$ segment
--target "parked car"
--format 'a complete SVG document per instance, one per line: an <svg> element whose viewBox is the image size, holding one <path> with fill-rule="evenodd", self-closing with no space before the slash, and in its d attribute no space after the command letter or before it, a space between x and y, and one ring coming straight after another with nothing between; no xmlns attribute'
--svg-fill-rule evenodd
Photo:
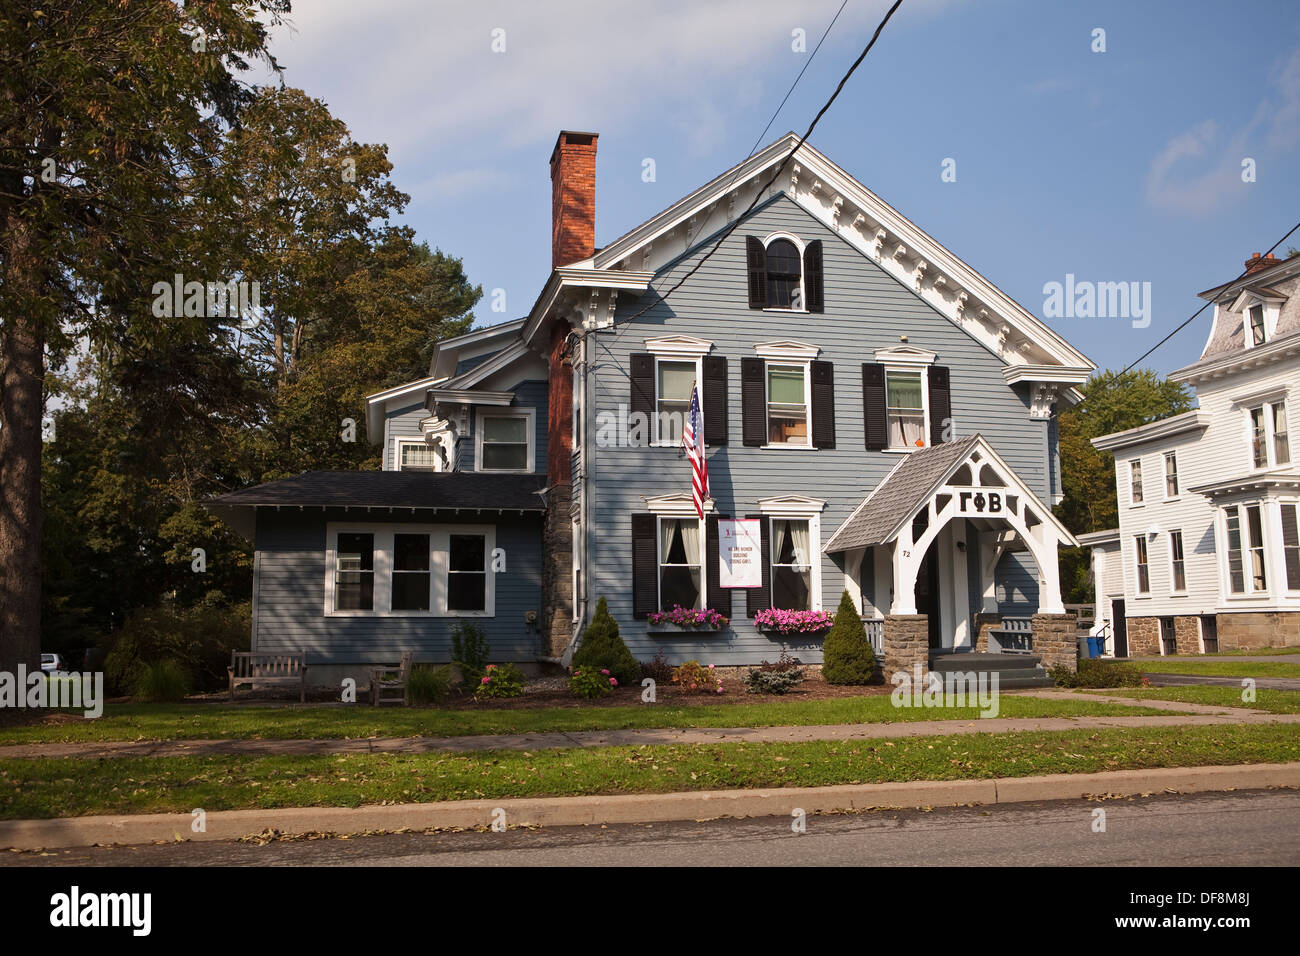
<svg viewBox="0 0 1300 956"><path fill-rule="evenodd" d="M51 672L57 672L67 670L66 663L60 654L48 653L42 653L41 658L41 667L42 671Z"/></svg>

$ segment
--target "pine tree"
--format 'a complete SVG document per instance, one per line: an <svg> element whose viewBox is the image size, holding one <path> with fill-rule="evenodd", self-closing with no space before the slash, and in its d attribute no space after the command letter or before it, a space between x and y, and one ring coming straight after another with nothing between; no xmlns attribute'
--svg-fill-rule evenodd
<svg viewBox="0 0 1300 956"><path fill-rule="evenodd" d="M845 589L831 629L824 642L823 678L830 684L858 685L867 684L873 676L876 668L875 656L858 611L849 593Z"/></svg>
<svg viewBox="0 0 1300 956"><path fill-rule="evenodd" d="M631 686L640 676L640 665L620 637L618 625L608 610L606 599L602 596L599 600L591 621L584 631L572 661L574 667L587 667L609 670L622 686Z"/></svg>

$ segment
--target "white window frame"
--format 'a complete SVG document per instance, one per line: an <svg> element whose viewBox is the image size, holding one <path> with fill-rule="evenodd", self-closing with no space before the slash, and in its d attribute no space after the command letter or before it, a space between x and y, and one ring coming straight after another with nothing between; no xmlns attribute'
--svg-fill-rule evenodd
<svg viewBox="0 0 1300 956"><path fill-rule="evenodd" d="M1255 501L1243 501L1220 507L1216 531L1221 531L1223 544L1220 560L1221 592L1225 601L1247 601L1269 596L1278 580L1278 570L1271 558L1269 545L1272 535L1269 529L1273 519L1272 503L1266 499ZM1237 516L1241 546L1243 592L1232 591L1230 564L1230 548L1227 524L1230 511ZM1263 589L1255 589L1253 580L1252 550L1257 548L1261 551L1266 585ZM1247 509L1256 506L1260 512L1261 542L1255 542L1251 534Z"/></svg>
<svg viewBox="0 0 1300 956"><path fill-rule="evenodd" d="M405 470L410 471L429 473L438 473L442 471L442 462L438 447L430 444L422 438L395 438L393 451L394 457L394 470L401 471ZM430 472L423 469L403 468L402 449L406 446L417 446L429 449L432 456L434 467Z"/></svg>
<svg viewBox="0 0 1300 956"><path fill-rule="evenodd" d="M1163 453L1164 500L1168 501L1177 500L1181 497L1182 486L1178 465L1176 450L1170 450ZM1169 481L1171 476L1170 465L1171 460L1173 464L1172 476L1175 483L1175 490L1173 494L1169 494Z"/></svg>
<svg viewBox="0 0 1300 956"><path fill-rule="evenodd" d="M799 257L800 279L799 289L800 295L800 309L782 306L765 306L763 311L791 313L807 313L805 252L807 244L797 236L788 232L779 231L771 234L763 239L765 262L768 248L774 241L781 239L790 240L795 246ZM764 275L765 286L767 279L767 271L765 266Z"/></svg>
<svg viewBox="0 0 1300 956"><path fill-rule="evenodd" d="M770 608L772 597L771 569L774 558L772 551L775 541L773 522L783 520L809 520L809 558L811 566L810 581L810 610L822 610L822 570L823 556L821 538L821 516L826 504L823 500L797 495L780 496L757 501L759 513L768 524L769 554L767 560L769 571L769 584L767 598Z"/></svg>
<svg viewBox="0 0 1300 956"><path fill-rule="evenodd" d="M536 409L532 407L506 407L481 408L477 410L475 421L475 471L490 474L522 474L533 473L536 469ZM490 418L523 418L526 424L527 458L526 467L522 469L483 468L484 425L485 419Z"/></svg>
<svg viewBox="0 0 1300 956"><path fill-rule="evenodd" d="M764 423L765 435L770 437L769 410L770 400L769 371L772 366L802 366L804 377L804 400L807 416L807 442L802 444L772 443L765 439L762 449L797 451L816 451L813 441L813 411L811 397L811 363L820 353L820 347L790 340L780 340L753 345L758 357L764 359Z"/></svg>
<svg viewBox="0 0 1300 956"><path fill-rule="evenodd" d="M1300 594L1300 589L1290 588L1287 582L1285 529L1282 519L1282 508L1287 507L1295 508L1297 527L1297 533L1300 534L1300 499L1283 499L1278 502L1277 516L1278 524L1278 559L1275 577L1279 585L1279 593L1284 593L1291 597Z"/></svg>
<svg viewBox="0 0 1300 956"><path fill-rule="evenodd" d="M489 618L495 616L495 574L492 569L496 529L494 525L447 524L327 522L326 529L324 616L329 617L350 617L383 618L416 617ZM339 533L366 533L374 535L374 571L373 608L369 610L335 609L335 567L337 556L337 541ZM391 609L394 554L394 538L395 534L428 534L430 538L431 597L429 611ZM453 534L483 535L485 539L485 608L480 611L448 610L446 605L450 538Z"/></svg>
<svg viewBox="0 0 1300 956"><path fill-rule="evenodd" d="M1169 530L1170 590L1170 595L1187 596L1187 584L1186 538L1181 528ZM1180 589L1176 583L1175 565L1177 560L1174 553L1174 545L1176 535L1182 551L1181 565L1182 563L1183 585Z"/></svg>
<svg viewBox="0 0 1300 956"><path fill-rule="evenodd" d="M1150 565L1150 547L1145 532L1134 536L1135 595L1139 597L1151 597ZM1142 589L1142 577L1141 570L1144 566L1146 570L1146 588ZM1145 561L1141 560L1145 553Z"/></svg>
<svg viewBox="0 0 1300 956"><path fill-rule="evenodd" d="M1145 505L1144 471L1141 456L1128 460L1129 480L1128 484L1130 503L1130 507L1139 507ZM1139 493L1135 499L1134 492L1135 487ZM1136 481L1134 475L1134 469L1136 465Z"/></svg>
<svg viewBox="0 0 1300 956"><path fill-rule="evenodd" d="M704 609L707 605L707 590L708 586L707 567L707 520L701 520L693 508L690 514L656 514L656 588L657 592L656 607L661 613L672 609L666 607L662 595L662 573L665 566L665 556L662 552L663 539L662 526L665 521L695 521L698 526L698 553L696 557L700 578L699 592L694 610Z"/></svg>
<svg viewBox="0 0 1300 956"><path fill-rule="evenodd" d="M654 392L652 404L652 421L648 423L651 447L680 447L682 441L661 439L659 432L659 365L661 361L678 362L694 362L696 386L699 394L700 412L700 435L702 447L707 447L702 441L704 430L703 424L705 412L703 390L703 357L711 352L714 346L711 341L684 335L677 335L644 340L645 350L654 357Z"/></svg>
<svg viewBox="0 0 1300 956"><path fill-rule="evenodd" d="M924 446L887 446L881 451L894 454L909 454L922 447L931 447L931 411L929 403L929 385L928 376L929 368L937 358L937 353L912 346L902 345L874 351L875 362L884 368L885 376L886 409L888 409L888 378L890 373L921 373Z"/></svg>
<svg viewBox="0 0 1300 956"><path fill-rule="evenodd" d="M716 506L711 498L704 503L705 520L700 520L694 504L693 496L688 493L646 497L647 510L656 517L655 529L656 539L656 607L663 611L660 593L660 575L661 519L691 518L700 521L699 549L700 553L702 608L707 606L707 563L708 558L707 537L707 519L716 513ZM714 560L720 559L715 555Z"/></svg>

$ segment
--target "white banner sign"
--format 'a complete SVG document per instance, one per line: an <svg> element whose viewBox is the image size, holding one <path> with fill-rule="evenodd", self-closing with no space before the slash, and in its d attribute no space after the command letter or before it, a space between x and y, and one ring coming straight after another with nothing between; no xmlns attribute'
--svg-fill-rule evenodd
<svg viewBox="0 0 1300 956"><path fill-rule="evenodd" d="M723 519L719 521L720 575L720 585L724 588L749 588L761 586L761 519Z"/></svg>

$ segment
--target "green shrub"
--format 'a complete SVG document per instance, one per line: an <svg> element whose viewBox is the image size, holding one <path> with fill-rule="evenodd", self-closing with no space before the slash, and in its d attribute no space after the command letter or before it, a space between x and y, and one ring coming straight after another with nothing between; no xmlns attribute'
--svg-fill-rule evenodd
<svg viewBox="0 0 1300 956"><path fill-rule="evenodd" d="M490 649L482 627L474 622L464 621L456 624L452 633L453 660L460 672L462 685L467 690L476 690L485 673L490 653Z"/></svg>
<svg viewBox="0 0 1300 956"><path fill-rule="evenodd" d="M410 699L413 704L439 704L446 700L450 692L451 682L451 670L449 666L417 665L412 668L408 681L408 688Z"/></svg>
<svg viewBox="0 0 1300 956"><path fill-rule="evenodd" d="M183 699L190 693L191 683L188 671L182 663L174 659L164 659L147 665L141 670L135 688L135 695L142 701L155 702L178 701Z"/></svg>
<svg viewBox="0 0 1300 956"><path fill-rule="evenodd" d="M166 660L178 663L190 678L192 688L202 691L217 691L228 686L227 671L233 650L249 650L251 627L250 603L228 605L219 594L212 592L200 603L189 608L169 603L132 612L114 636L104 663L106 679L112 692L134 693L150 666Z"/></svg>
<svg viewBox="0 0 1300 956"><path fill-rule="evenodd" d="M796 660L791 658L784 649L777 663L763 661L758 668L750 668L744 680L748 693L760 693L782 695L804 680L804 673Z"/></svg>
<svg viewBox="0 0 1300 956"><path fill-rule="evenodd" d="M697 660L690 660L675 668L673 672L672 682L678 685L684 690L696 692L722 694L723 690L721 677L716 674L713 665L704 666Z"/></svg>
<svg viewBox="0 0 1300 956"><path fill-rule="evenodd" d="M632 685L640 675L640 664L628 649L619 634L618 624L609 613L605 597L601 597L590 622L584 630L579 646L572 659L572 666L598 670L606 669L623 685Z"/></svg>
<svg viewBox="0 0 1300 956"><path fill-rule="evenodd" d="M1063 667L1050 668L1048 672L1058 686L1086 688L1110 688L1143 686L1144 681L1141 668L1138 664L1091 658L1086 658L1078 661L1076 672Z"/></svg>
<svg viewBox="0 0 1300 956"><path fill-rule="evenodd" d="M487 664L475 690L475 698L512 698L522 695L525 683L524 675L512 662L499 665Z"/></svg>
<svg viewBox="0 0 1300 956"><path fill-rule="evenodd" d="M849 593L844 590L832 627L824 642L823 655L823 677L829 684L862 685L870 682L876 670L876 660L861 617Z"/></svg>
<svg viewBox="0 0 1300 956"><path fill-rule="evenodd" d="M580 667L575 669L569 679L568 685L571 694L576 697L590 699L609 695L618 683L617 679L606 669L584 668Z"/></svg>

